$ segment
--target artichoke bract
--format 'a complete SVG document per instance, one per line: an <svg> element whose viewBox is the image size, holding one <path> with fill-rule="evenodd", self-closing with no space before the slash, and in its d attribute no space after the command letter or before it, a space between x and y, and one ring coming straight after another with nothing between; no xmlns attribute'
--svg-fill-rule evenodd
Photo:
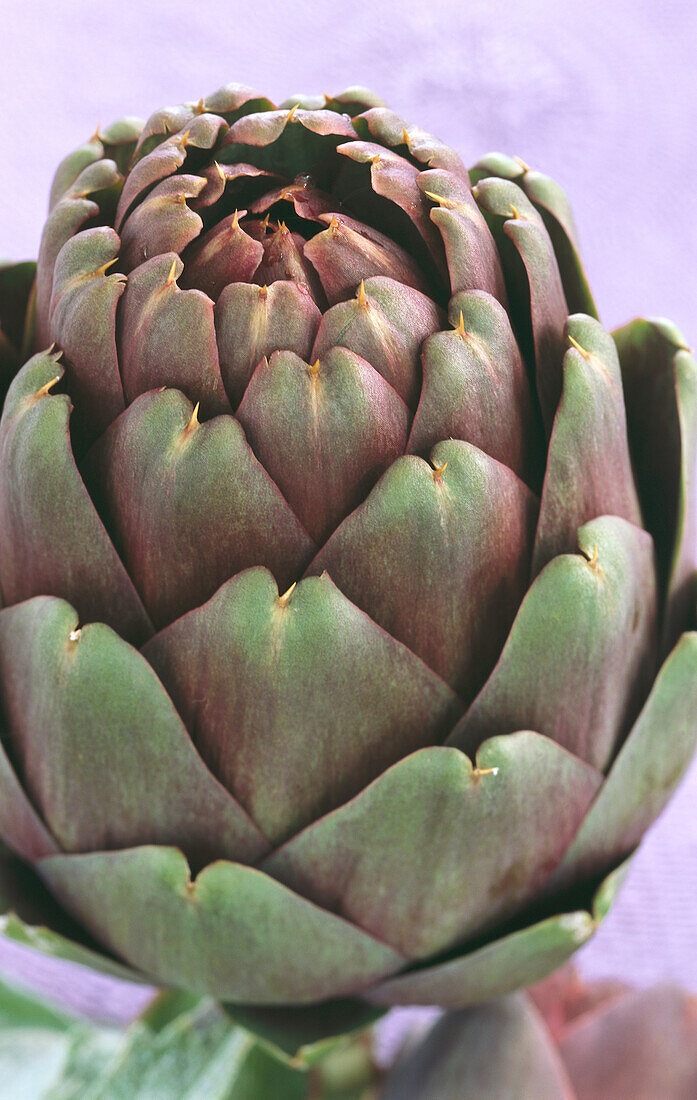
<svg viewBox="0 0 697 1100"><path fill-rule="evenodd" d="M457 154L361 90L274 105L252 90L231 84L205 99L100 130L57 168L36 270L25 264L0 269L0 362L7 391L0 427L0 687L2 698L0 806L6 934L80 962L216 996L257 1027L337 1030L393 1004L420 1002L460 1007L544 978L593 933L625 871L625 862L687 768L697 734L694 463L697 434L697 371L680 333L666 320L638 320L610 336L595 316L567 200L556 183L512 157L488 156L468 173Z"/></svg>
<svg viewBox="0 0 697 1100"><path fill-rule="evenodd" d="M667 983L636 991L613 980L585 983L567 966L557 974L529 990L527 996L519 994L476 1008L445 1014L419 1044L414 1046L388 1079L381 1100L509 1100L512 1096L544 1100L689 1100L697 1095L697 999L681 988Z"/></svg>

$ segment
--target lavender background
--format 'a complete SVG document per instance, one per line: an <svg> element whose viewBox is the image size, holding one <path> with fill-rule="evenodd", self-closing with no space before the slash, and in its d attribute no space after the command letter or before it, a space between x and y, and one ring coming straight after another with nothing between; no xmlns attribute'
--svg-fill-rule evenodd
<svg viewBox="0 0 697 1100"><path fill-rule="evenodd" d="M397 111L456 146L469 164L493 148L513 153L560 180L573 201L591 282L605 323L611 327L639 313L670 316L682 327L689 342L697 343L697 148L696 7L688 0L530 0L518 5L500 0L384 0L337 2L162 0L100 4L80 0L4 1L2 19L4 42L0 87L5 105L0 178L0 255L18 259L35 256L52 172L59 159L103 124L126 113L143 115L164 104L197 98L231 79L255 85L276 101L295 91L334 91L354 82L373 86ZM592 977L613 974L642 985L663 977L682 981L697 992L697 762L676 797L644 843L621 897L596 938L578 955L583 971ZM125 1017L142 1003L145 993L0 942L0 971L56 993L75 1007L106 1017Z"/></svg>

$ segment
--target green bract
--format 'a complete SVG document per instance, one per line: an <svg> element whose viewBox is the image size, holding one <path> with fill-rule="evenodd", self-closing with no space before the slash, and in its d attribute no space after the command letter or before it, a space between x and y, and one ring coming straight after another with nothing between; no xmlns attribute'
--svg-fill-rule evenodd
<svg viewBox="0 0 697 1100"><path fill-rule="evenodd" d="M623 863L676 787L694 749L697 669L695 602L693 473L697 428L697 371L678 331L666 321L635 321L610 337L595 317L566 198L551 180L500 154L478 163L470 177L454 151L400 119L364 90L275 106L253 91L232 84L208 98L100 132L58 166L31 293L32 265L0 268L0 361L8 390L0 427L0 681L2 709L0 832L9 852L2 865L7 934L58 955L224 999L240 1019L290 1048L357 1025L398 1002L467 1005L544 977L592 934L623 874Z"/></svg>

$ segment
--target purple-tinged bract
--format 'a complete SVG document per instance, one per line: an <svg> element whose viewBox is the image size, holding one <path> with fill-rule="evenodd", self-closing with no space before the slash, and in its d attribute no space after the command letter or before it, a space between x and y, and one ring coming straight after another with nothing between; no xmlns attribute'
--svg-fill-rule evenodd
<svg viewBox="0 0 697 1100"><path fill-rule="evenodd" d="M666 983L636 991L612 979L584 984L569 965L530 990L477 1007L445 1014L424 1038L405 1055L385 1082L384 1100L451 1100L514 1097L548 1100L690 1100L697 1096L697 999L679 987Z"/></svg>

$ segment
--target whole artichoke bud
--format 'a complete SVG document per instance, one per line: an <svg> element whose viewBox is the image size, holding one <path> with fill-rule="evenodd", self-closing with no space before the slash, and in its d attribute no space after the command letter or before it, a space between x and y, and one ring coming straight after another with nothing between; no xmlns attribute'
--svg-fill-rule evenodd
<svg viewBox="0 0 697 1100"><path fill-rule="evenodd" d="M621 866L678 782L694 749L697 684L695 609L693 470L697 432L697 371L678 331L666 321L635 321L611 337L595 318L566 198L552 181L507 156L487 157L469 175L454 151L403 121L363 90L275 106L251 90L232 85L200 101L100 131L57 169L23 338L20 306L28 297L27 266L0 270L8 388L0 429L0 675L2 726L0 836L35 875L5 860L6 902L56 933L29 933L16 917L5 928L52 951L99 965L95 944L142 975L235 1003L239 1015L261 1027L332 1031L394 1003L468 1004L543 978L591 935L623 873ZM40 350L19 369L21 339Z"/></svg>

